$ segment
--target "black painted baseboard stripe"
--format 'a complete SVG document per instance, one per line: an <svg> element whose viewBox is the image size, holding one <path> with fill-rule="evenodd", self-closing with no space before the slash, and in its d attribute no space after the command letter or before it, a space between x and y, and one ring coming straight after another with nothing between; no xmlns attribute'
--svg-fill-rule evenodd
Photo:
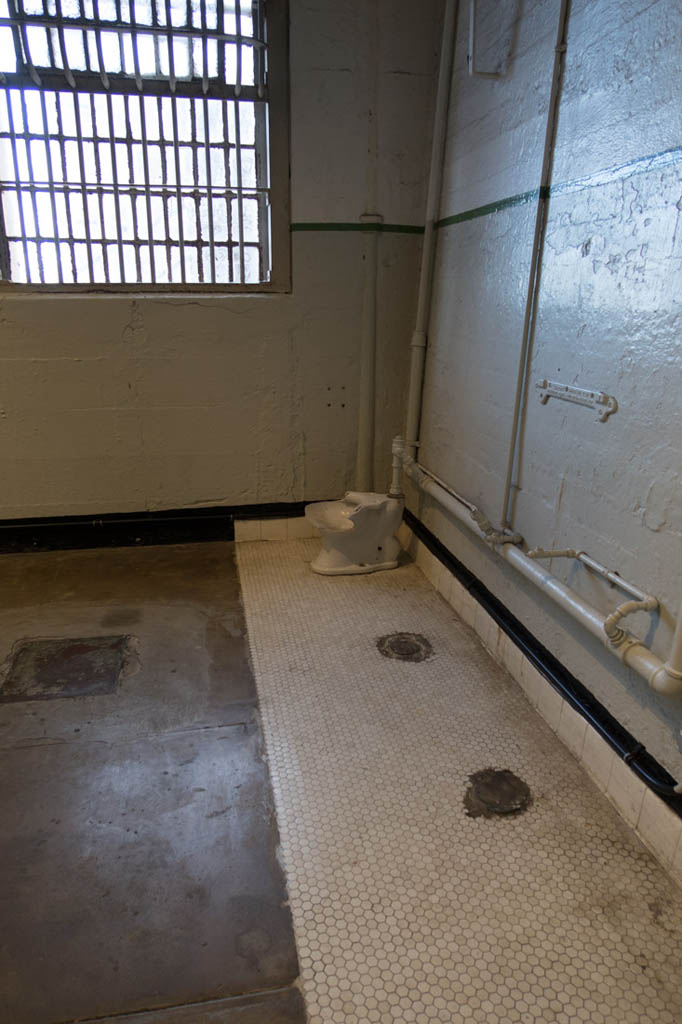
<svg viewBox="0 0 682 1024"><path fill-rule="evenodd" d="M234 519L265 519L303 517L306 501L240 505L205 507L78 516L29 518L0 521L0 553L15 553L94 548L234 540Z"/></svg>
<svg viewBox="0 0 682 1024"><path fill-rule="evenodd" d="M592 726L643 782L657 794L682 818L682 796L671 791L677 783L667 771L578 679L569 672L533 635L485 586L467 567L463 565L413 513L405 509L404 520L416 536L427 548L459 581L483 607L556 691Z"/></svg>

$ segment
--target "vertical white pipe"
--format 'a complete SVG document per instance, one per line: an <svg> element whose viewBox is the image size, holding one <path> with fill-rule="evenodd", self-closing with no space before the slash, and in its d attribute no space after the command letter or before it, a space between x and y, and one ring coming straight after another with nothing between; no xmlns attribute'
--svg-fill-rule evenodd
<svg viewBox="0 0 682 1024"><path fill-rule="evenodd" d="M372 491L374 487L374 465L376 402L377 279L379 230L370 226L381 223L383 218L377 213L377 178L378 138L377 115L379 88L380 33L379 24L379 4L373 3L367 6L367 29L368 51L367 55L369 107L367 113L367 152L365 213L359 219L369 227L364 237L363 256L365 267L361 322L359 386L358 436L356 458L355 489L361 491Z"/></svg>
<svg viewBox="0 0 682 1024"><path fill-rule="evenodd" d="M682 688L682 605L678 612L676 627L668 659L662 668L655 673L651 680L651 685L657 692L667 694L678 694Z"/></svg>
<svg viewBox="0 0 682 1024"><path fill-rule="evenodd" d="M358 430L358 440L356 462L355 487L358 491L372 491L374 487L374 474L376 367L377 302L377 281L379 229L371 229L366 232L364 248L365 274L361 331ZM383 218L377 214L366 214L361 217L361 221L370 225L374 223L379 224Z"/></svg>
<svg viewBox="0 0 682 1024"><path fill-rule="evenodd" d="M457 0L446 0L434 119L424 232L415 325L411 343L411 360L407 407L406 438L409 453L414 454L419 431L427 338L426 334L431 297L435 246L435 223L439 214L446 137L449 100L454 53Z"/></svg>
<svg viewBox="0 0 682 1024"><path fill-rule="evenodd" d="M522 428L521 416L526 394L536 316L551 181L563 75L570 9L570 0L562 0L555 46L551 88L548 109L538 201L532 248L514 404L508 454L501 520L503 527L511 528L513 516L512 492L518 472L519 445Z"/></svg>
<svg viewBox="0 0 682 1024"><path fill-rule="evenodd" d="M669 657L666 664L666 668L675 675L682 676L682 607L680 607L670 653Z"/></svg>

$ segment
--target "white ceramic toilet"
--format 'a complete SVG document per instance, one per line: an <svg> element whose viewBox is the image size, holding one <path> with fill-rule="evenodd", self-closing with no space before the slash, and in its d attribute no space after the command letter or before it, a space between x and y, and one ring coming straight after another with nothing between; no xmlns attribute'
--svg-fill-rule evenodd
<svg viewBox="0 0 682 1024"><path fill-rule="evenodd" d="M322 540L322 551L310 565L314 572L327 575L356 574L372 572L396 567L400 545L394 535L402 520L403 500L378 493L349 491L341 500L314 503L306 506L305 517L320 533Z"/></svg>

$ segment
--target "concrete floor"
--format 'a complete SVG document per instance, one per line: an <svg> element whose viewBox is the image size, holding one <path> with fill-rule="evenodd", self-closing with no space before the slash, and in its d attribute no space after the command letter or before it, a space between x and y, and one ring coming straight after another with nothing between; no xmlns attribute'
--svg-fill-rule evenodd
<svg viewBox="0 0 682 1024"><path fill-rule="evenodd" d="M284 879L277 857L278 839L267 767L263 759L255 690L245 644L243 619L232 544L204 544L1 556L4 585L0 593L0 699L15 642L26 637L85 637L125 633L131 638L120 683L114 692L93 696L0 703L0 812L3 820L0 964L0 1020L17 1024L55 1024L66 1021L124 1017L129 1024L297 1024L306 1018L296 982L298 966Z"/></svg>

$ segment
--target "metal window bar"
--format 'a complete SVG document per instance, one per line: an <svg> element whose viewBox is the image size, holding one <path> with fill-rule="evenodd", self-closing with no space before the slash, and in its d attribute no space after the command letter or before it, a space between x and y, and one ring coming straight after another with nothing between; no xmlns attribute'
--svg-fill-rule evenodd
<svg viewBox="0 0 682 1024"><path fill-rule="evenodd" d="M146 285L168 287L261 284L271 279L267 56L265 0L202 0L196 12L190 0L114 0L115 20L108 21L98 0L91 0L89 18L80 0L78 17L64 14L61 0L42 0L42 13L28 13L23 0L8 0L9 17L0 17L0 43L3 29L11 35L10 52L0 51L0 157L0 278L20 284L82 288L89 285L118 290ZM27 103L28 91L40 89L40 104ZM256 125L245 135L242 124Z"/></svg>
<svg viewBox="0 0 682 1024"><path fill-rule="evenodd" d="M54 185L54 172L51 147L46 144L46 159L49 187L49 195L54 229L55 235L57 230L58 218ZM41 90L40 95L43 124L47 130L47 113L44 94ZM63 284L63 271L61 261L57 253L56 264L59 284Z"/></svg>
<svg viewBox="0 0 682 1024"><path fill-rule="evenodd" d="M134 164L135 152L133 146L133 134L130 111L131 107L132 97L128 95L124 98L125 106L126 128L126 140L128 164L132 175L134 172ZM131 209L133 236L136 239L140 238L140 227L138 221L137 198L136 192L131 193ZM140 247L136 247L135 251L135 255L137 279L141 280L143 276L140 254Z"/></svg>
<svg viewBox="0 0 682 1024"><path fill-rule="evenodd" d="M41 80L33 64L28 43L27 30L25 22L25 17L21 3L21 0L10 0L11 8L13 16L9 23L18 25L19 31L19 35L21 46L21 63L32 82L40 88Z"/></svg>
<svg viewBox="0 0 682 1024"><path fill-rule="evenodd" d="M164 222L164 228L165 232L163 236L165 240L166 280L169 284L172 280L171 267L170 236L170 220L168 202L162 202L162 207ZM164 172L164 180L169 180L170 176L168 147L161 144L157 147ZM163 124L162 103L161 98L157 97L156 107L157 117L157 123L159 131L159 139L163 139Z"/></svg>
<svg viewBox="0 0 682 1024"><path fill-rule="evenodd" d="M66 250L69 262L68 275L71 281L75 283L76 279L75 270L75 257L73 244L68 241L59 245L60 252ZM66 227L66 239L73 239L74 231L71 207L68 196L64 194L64 200ZM64 128L60 95L55 96L57 133L60 138L64 138ZM67 181L67 168L65 146L59 145L61 181ZM60 263L64 277L67 278L67 268L63 265L64 261L60 257ZM45 101L45 93L42 97Z"/></svg>
<svg viewBox="0 0 682 1024"><path fill-rule="evenodd" d="M201 227L199 197L196 191L192 196L192 205L194 217L194 222L193 229L198 240L202 237ZM197 131L196 101L190 101L191 131L191 138L197 138ZM197 147L191 147L192 161L192 170L194 181L199 181L199 169ZM204 283L203 250L197 251L197 268L198 278L200 283Z"/></svg>
<svg viewBox="0 0 682 1024"><path fill-rule="evenodd" d="M0 278L9 277L10 269L10 257L4 224L4 214L1 202L0 204Z"/></svg>
<svg viewBox="0 0 682 1024"><path fill-rule="evenodd" d="M189 22L181 26L174 26L168 17L164 6L153 4L153 22L145 22L132 17L126 21L120 13L116 20L108 20L98 16L94 18L65 16L59 12L54 15L45 11L40 16L25 12L21 4L15 5L15 0L10 0L11 6L17 10L8 16L0 16L0 27L7 27L18 30L21 36L24 50L26 36L28 28L42 28L48 31L54 30L60 35L65 31L80 33L83 38L83 53L87 54L86 36L89 32L98 33L103 32L126 36L142 34L154 37L156 46L165 39L170 29L174 38L188 40L205 37L223 44L233 44L237 47L249 46L255 49L266 48L266 41L257 35L244 33L239 29L235 32L229 32L222 28L215 29L209 28L204 29ZM258 17L253 23L262 25L262 18ZM232 12L239 0L232 0ZM162 22L159 17L160 12L164 18Z"/></svg>
<svg viewBox="0 0 682 1024"><path fill-rule="evenodd" d="M39 231L39 222L37 200L37 195L34 189L30 194L33 219L37 236ZM27 141L25 148L28 175L32 181L34 178L32 154L32 144ZM35 244L35 250L37 262L37 271L41 283L44 283L44 275L42 259L42 251L39 244ZM22 118L25 126L28 122L28 114L25 96L22 92L21 97Z"/></svg>
<svg viewBox="0 0 682 1024"><path fill-rule="evenodd" d="M109 156L112 178L112 195L114 202L114 210L116 226L116 243L120 280L124 280L122 276L124 263L122 239L123 233L119 187L118 185L116 152L113 129L109 134ZM112 97L109 92L106 97L106 105L108 126L113 126L114 120ZM104 249L108 251L110 247L105 244ZM111 277L107 277L107 282L111 282ZM104 231L102 237L107 238ZM100 181L100 188L104 183ZM110 258L114 254L110 252Z"/></svg>
<svg viewBox="0 0 682 1024"><path fill-rule="evenodd" d="M241 119L239 105L235 103L234 108L234 116L236 158L237 198L238 231L239 253L239 269L240 279L244 280L245 268L244 237L244 211L242 191L242 176L241 153L240 145L241 141L241 128L240 123Z"/></svg>
<svg viewBox="0 0 682 1024"><path fill-rule="evenodd" d="M168 30L167 24L156 22L148 23L132 18L128 21L111 21L99 18L84 18L63 17L46 13L38 16L21 11L17 16L0 17L0 27L17 27L22 35L26 27L42 27L48 29L65 29L82 33L104 31L119 34L142 33L152 36L166 37ZM223 43L244 44L257 48L263 48L267 45L262 38L208 28L206 32L206 37ZM200 38L203 33L195 25L172 27L173 35L179 39Z"/></svg>
<svg viewBox="0 0 682 1024"><path fill-rule="evenodd" d="M97 189L97 194L99 217L103 233L103 227L106 221L103 193L101 189ZM102 168L99 147L95 145L94 152L96 175L98 181L102 181ZM109 270L109 260L106 246L102 245L102 256L104 279L106 281L110 279ZM90 104L90 115L94 127L96 119L96 110L94 97L91 93L89 96Z"/></svg>
<svg viewBox="0 0 682 1024"><path fill-rule="evenodd" d="M226 185L229 189L231 182L230 138L228 112L227 103L222 107L222 141L220 147L212 147L218 158L215 169L220 173L221 164L220 153L223 153L223 174ZM229 197L225 204L225 214L227 222L227 229L228 237L232 239L234 232L233 226L232 205ZM229 247L227 251L228 271L231 280L235 277L233 249ZM218 246L218 253L222 254L225 250ZM216 259L216 270L219 266L219 255Z"/></svg>
<svg viewBox="0 0 682 1024"><path fill-rule="evenodd" d="M26 219L24 205L17 192L17 212L19 223L19 240L15 247L15 251L22 247L24 260L24 272L28 281L29 267L29 262ZM9 253L9 264L11 269L13 258L17 262L17 255L12 253L7 232L5 205L3 200L3 228L5 232L2 245L6 245ZM14 135L14 123L13 98L10 94L6 94L6 108L9 130ZM11 150L15 179L18 183L20 175L16 146L13 145ZM20 255L18 260L20 264Z"/></svg>
<svg viewBox="0 0 682 1024"><path fill-rule="evenodd" d="M98 30L95 34L97 58L98 58L98 69L103 87L107 93L110 89L109 79L107 74L105 68L102 44L101 34ZM99 0L93 0L93 6L97 18L99 21Z"/></svg>

